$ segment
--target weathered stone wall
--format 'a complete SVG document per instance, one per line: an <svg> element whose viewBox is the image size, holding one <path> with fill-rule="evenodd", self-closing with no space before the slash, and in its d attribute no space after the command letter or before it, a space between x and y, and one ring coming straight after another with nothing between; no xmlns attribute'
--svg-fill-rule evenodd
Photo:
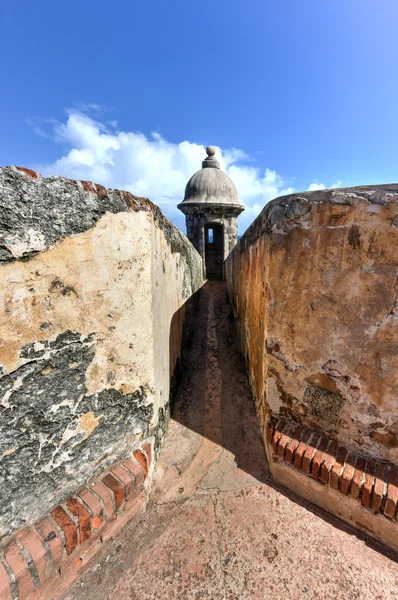
<svg viewBox="0 0 398 600"><path fill-rule="evenodd" d="M246 359L252 388L264 437L270 432L266 448L273 477L347 520L353 513L349 505L344 512L337 509L342 500L322 490L322 484L331 485L330 468L345 479L343 489L338 478L336 489L379 512L389 497L388 516L395 515L398 471L391 465L398 465L398 316L397 293L398 259L398 185L379 186L308 192L278 198L268 204L244 235L226 262L226 275L229 293L239 325L242 349ZM388 535L380 534L379 521L370 527L366 510L356 525L389 543ZM324 480L317 476L323 464L328 465ZM311 478L298 484L303 478L302 471ZM358 489L351 482L356 478Z"/></svg>
<svg viewBox="0 0 398 600"><path fill-rule="evenodd" d="M0 170L0 464L0 538L36 519L117 460L130 456L136 444L150 436L158 444L167 423L170 381L181 350L182 329L192 308L190 300L202 284L202 264L199 255L188 241L151 202L117 190L107 190L101 186L57 177L45 179L30 170L8 167Z"/></svg>
<svg viewBox="0 0 398 600"><path fill-rule="evenodd" d="M268 204L243 237L227 261L226 270L230 296L239 320L243 348L248 361L252 385L262 419L270 412L324 431L337 440L375 456L398 464L398 346L397 303L398 249L398 185L378 186L302 193L279 198Z"/></svg>

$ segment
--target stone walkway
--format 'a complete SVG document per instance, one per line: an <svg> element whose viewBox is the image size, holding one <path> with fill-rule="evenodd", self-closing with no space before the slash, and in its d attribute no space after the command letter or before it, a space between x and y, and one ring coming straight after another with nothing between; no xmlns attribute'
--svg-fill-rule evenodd
<svg viewBox="0 0 398 600"><path fill-rule="evenodd" d="M171 422L157 470L157 476L149 507L139 520L127 527L97 564L93 565L65 596L63 600L229 600L398 599L398 564L378 546L320 510L311 507L285 490L278 489L269 482L263 447L243 365L236 349L235 330L224 283L207 282L201 296L197 324Z"/></svg>

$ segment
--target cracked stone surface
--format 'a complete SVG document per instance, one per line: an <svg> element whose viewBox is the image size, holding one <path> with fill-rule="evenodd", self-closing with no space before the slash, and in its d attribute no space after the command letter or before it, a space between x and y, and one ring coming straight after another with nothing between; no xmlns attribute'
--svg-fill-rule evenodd
<svg viewBox="0 0 398 600"><path fill-rule="evenodd" d="M203 290L197 324L159 464L149 507L139 520L127 526L108 551L91 567L65 596L62 600L201 600L292 599L296 600L329 599L398 599L398 567L394 556L387 554L381 547L320 510L314 508L269 481L263 446L244 368L237 350L233 323L223 282L208 282Z"/></svg>
<svg viewBox="0 0 398 600"><path fill-rule="evenodd" d="M170 373L180 356L183 324L188 325L195 302L195 292L202 286L202 259L183 234L148 200L88 182L71 181L62 177L44 178L32 171L15 167L0 168L0 464L0 546L6 545L9 536L28 524L39 520L93 478L97 477L110 466L130 455L133 445L146 438L162 439L169 412Z"/></svg>
<svg viewBox="0 0 398 600"><path fill-rule="evenodd" d="M397 241L398 209L397 185L373 186L305 192L276 198L269 203L246 231L224 263L230 299L239 321L243 351L249 365L251 388L258 404L262 425L269 411L288 420L299 421L311 429L318 429L353 451L398 465L398 303L398 245Z"/></svg>

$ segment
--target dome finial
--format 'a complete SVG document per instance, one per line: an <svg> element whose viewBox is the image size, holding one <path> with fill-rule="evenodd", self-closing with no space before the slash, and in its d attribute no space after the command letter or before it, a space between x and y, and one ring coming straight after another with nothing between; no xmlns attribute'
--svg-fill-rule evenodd
<svg viewBox="0 0 398 600"><path fill-rule="evenodd" d="M215 157L216 149L214 146L207 146L206 151L207 155L203 162L202 163L202 168L206 168L210 167L219 169L220 168L220 164L219 163Z"/></svg>

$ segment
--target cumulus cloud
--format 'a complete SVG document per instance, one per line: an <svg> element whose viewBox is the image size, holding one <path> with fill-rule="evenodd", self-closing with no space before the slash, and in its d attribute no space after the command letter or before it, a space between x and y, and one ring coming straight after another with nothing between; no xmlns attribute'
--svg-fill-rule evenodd
<svg viewBox="0 0 398 600"><path fill-rule="evenodd" d="M319 183L314 182L308 187L308 191L324 190L326 187L323 183L317 184ZM342 182L341 180L337 180L329 186L329 189L338 188L342 187Z"/></svg>
<svg viewBox="0 0 398 600"><path fill-rule="evenodd" d="M322 190L326 189L326 186L323 184L322 183L320 184L313 182L315 183L310 184L309 188L308 186L308 191L311 191Z"/></svg>
<svg viewBox="0 0 398 600"><path fill-rule="evenodd" d="M115 121L107 122L99 119L99 107L95 106L95 118L80 107L69 110L65 122L46 121L47 132L44 127L44 121L40 121L40 127L36 126L37 133L51 138L66 149L64 154L51 165L35 165L38 170L47 176L57 174L74 179L90 180L108 187L128 190L136 195L148 197L162 208L164 214L185 231L184 217L177 208L177 204L182 200L186 183L191 175L200 168L206 151L202 145L187 141L176 143L169 142L156 132L148 136L138 132L120 130ZM262 170L253 165L253 159L237 148L223 149L217 147L217 156L221 164L221 168L227 172L237 187L239 196L246 208L239 220L239 229L242 233L268 202L277 196L294 192L294 188L286 187L281 176L271 169ZM318 184L313 183L309 189L324 189L325 186L315 188Z"/></svg>

